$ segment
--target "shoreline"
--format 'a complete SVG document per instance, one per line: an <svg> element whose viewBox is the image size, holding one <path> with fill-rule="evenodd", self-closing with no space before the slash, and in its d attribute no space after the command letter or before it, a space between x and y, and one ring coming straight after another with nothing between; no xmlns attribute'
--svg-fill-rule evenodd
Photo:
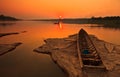
<svg viewBox="0 0 120 77"><path fill-rule="evenodd" d="M12 51L18 47L18 46L22 44L23 43L17 42L19 43L7 44L0 44L0 56L1 56L11 51Z"/></svg>
<svg viewBox="0 0 120 77"><path fill-rule="evenodd" d="M70 36L66 38L55 38L47 39L45 40L45 44L34 50L36 52L44 54L49 54L54 62L58 65L65 71L67 72L68 76L69 77L84 77L83 72L79 65L78 59L76 57L76 35L71 35L73 36ZM115 45L111 43L106 42L102 40L100 40L96 37L94 35L90 35L90 37L93 41L96 46L98 47L97 50L98 50L100 55L107 70L107 73L103 74L105 75L103 76L108 75L108 77L119 77L120 71L119 73L120 69L120 59L119 61L120 55L120 45ZM93 77L97 77L97 75L95 76L91 76Z"/></svg>
<svg viewBox="0 0 120 77"><path fill-rule="evenodd" d="M15 32L11 33L0 33L0 37L11 35L19 34L19 32Z"/></svg>
<svg viewBox="0 0 120 77"><path fill-rule="evenodd" d="M0 38L6 36L10 35L14 35L22 33L26 33L28 31L20 31L22 32L17 32L5 33L0 33Z"/></svg>
<svg viewBox="0 0 120 77"><path fill-rule="evenodd" d="M20 45L23 43L19 42L15 42L17 43L7 44L0 44L0 56L1 56L9 52L14 50L15 49ZM20 32L5 33L0 33L0 38L5 37L3 36L14 35L22 33L25 33L27 31L22 31Z"/></svg>

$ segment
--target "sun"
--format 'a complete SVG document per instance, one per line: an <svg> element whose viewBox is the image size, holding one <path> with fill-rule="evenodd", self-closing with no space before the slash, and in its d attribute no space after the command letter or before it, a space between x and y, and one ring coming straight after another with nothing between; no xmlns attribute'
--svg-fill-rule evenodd
<svg viewBox="0 0 120 77"><path fill-rule="evenodd" d="M63 17L60 15L59 18L60 19Z"/></svg>
<svg viewBox="0 0 120 77"><path fill-rule="evenodd" d="M60 19L62 16L59 16Z"/></svg>

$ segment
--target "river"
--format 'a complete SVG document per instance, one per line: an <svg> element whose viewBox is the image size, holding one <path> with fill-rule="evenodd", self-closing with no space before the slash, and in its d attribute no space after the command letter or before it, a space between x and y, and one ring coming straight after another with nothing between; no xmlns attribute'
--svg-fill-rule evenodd
<svg viewBox="0 0 120 77"><path fill-rule="evenodd" d="M65 73L51 60L50 56L43 54L39 54L33 51L36 48L43 44L44 44L44 39L51 38L61 38L66 37L69 35L77 33L81 28L85 29L89 34L93 34L99 38L99 39L119 45L120 45L120 30L118 29L107 28L99 27L90 27L93 26L97 26L97 24L91 25L93 24L66 24L62 23L58 24L53 24L53 22L32 21L18 21L16 22L12 22L12 24L4 25L0 25L0 33L18 32L26 31L25 33L21 33L17 35L13 35L5 36L0 38L0 44L12 43L17 42L21 42L23 43L14 50L2 56L0 56L0 77L66 77Z"/></svg>

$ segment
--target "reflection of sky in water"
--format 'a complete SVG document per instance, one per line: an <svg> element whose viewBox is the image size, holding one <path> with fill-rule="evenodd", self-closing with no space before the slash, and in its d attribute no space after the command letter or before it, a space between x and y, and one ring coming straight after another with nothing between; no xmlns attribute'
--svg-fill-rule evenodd
<svg viewBox="0 0 120 77"><path fill-rule="evenodd" d="M22 42L23 44L18 47L13 51L6 54L0 57L0 77L9 77L7 76L14 77L65 77L63 72L57 66L57 65L52 62L48 55L39 54L34 52L33 51L33 50L43 44L44 42L43 40L47 38L60 38L67 37L68 35L77 33L81 28L84 28L88 33L93 34L94 34L101 39L110 42L117 44L120 44L120 38L119 33L120 35L120 30L118 30L102 28L95 27L95 28L88 27L87 28L88 24L64 24L62 23L58 24L54 24L50 22L33 22L35 21L30 22L26 21L28 22L23 21L25 22L16 22L16 24L8 26L0 26L0 32L16 32L27 31L26 33L22 33L17 35L13 35L7 36L0 38L0 43L7 43Z"/></svg>

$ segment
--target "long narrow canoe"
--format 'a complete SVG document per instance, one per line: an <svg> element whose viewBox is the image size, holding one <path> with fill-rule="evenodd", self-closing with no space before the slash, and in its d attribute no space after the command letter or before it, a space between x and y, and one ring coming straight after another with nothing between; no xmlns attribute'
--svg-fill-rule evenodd
<svg viewBox="0 0 120 77"><path fill-rule="evenodd" d="M102 61L100 56L99 55L97 50L94 44L88 34L85 30L81 29L78 34L77 39L77 43L78 55L81 68L101 68L105 69L105 67Z"/></svg>

